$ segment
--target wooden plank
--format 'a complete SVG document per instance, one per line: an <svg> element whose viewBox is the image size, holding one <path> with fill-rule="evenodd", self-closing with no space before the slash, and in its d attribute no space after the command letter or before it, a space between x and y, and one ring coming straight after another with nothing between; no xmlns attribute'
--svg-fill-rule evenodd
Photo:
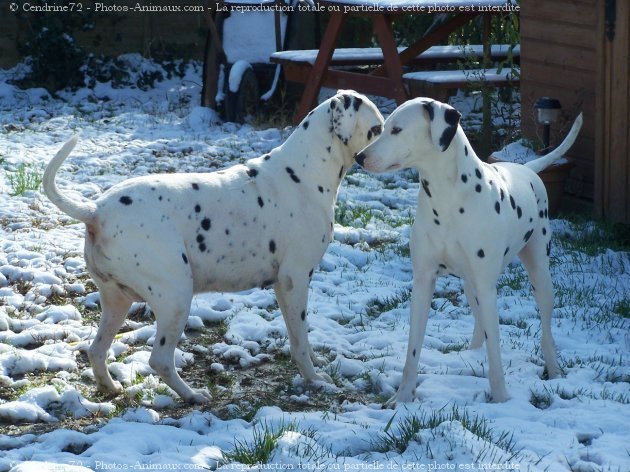
<svg viewBox="0 0 630 472"><path fill-rule="evenodd" d="M531 41L522 47L526 52L520 60L524 64L523 60L549 64L554 64L560 67L567 67L576 70L584 70L593 73L596 71L595 51L591 49L574 48L547 43L543 41Z"/></svg>
<svg viewBox="0 0 630 472"><path fill-rule="evenodd" d="M611 52L611 88L609 108L610 112L609 130L608 134L610 142L608 159L609 165L609 177L606 183L606 190L608 194L608 202L607 215L611 220L630 222L630 192L628 188L630 171L629 154L630 149L628 141L630 109L629 102L630 98L628 89L630 85L629 75L630 49L630 35L628 26L630 25L630 7L628 2L617 2L617 22Z"/></svg>
<svg viewBox="0 0 630 472"><path fill-rule="evenodd" d="M547 21L551 19L557 23L562 23L586 26L595 29L597 25L597 17L593 0L581 2L574 0L556 0L552 1L544 0L526 0L521 2L521 8L520 12L521 24L528 21Z"/></svg>
<svg viewBox="0 0 630 472"><path fill-rule="evenodd" d="M531 42L544 42L555 45L565 45L571 47L578 47L595 51L596 45L593 40L593 34L592 27L586 27L582 25L563 24L555 21L552 17L544 21L540 19L532 19L529 21L522 21L520 33L522 40L529 46ZM562 35L557 34L560 27L562 31Z"/></svg>

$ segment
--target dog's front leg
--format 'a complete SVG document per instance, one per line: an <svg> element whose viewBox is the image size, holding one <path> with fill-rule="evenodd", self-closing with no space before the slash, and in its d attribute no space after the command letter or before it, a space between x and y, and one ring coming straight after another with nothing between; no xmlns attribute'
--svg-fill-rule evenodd
<svg viewBox="0 0 630 472"><path fill-rule="evenodd" d="M500 330L498 312L496 304L497 295L496 286L485 283L480 284L472 282L475 289L476 296L474 303L478 304L478 312L477 316L481 322L485 338L489 365L489 371L488 375L490 386L492 402L502 402L506 401L510 398L507 392L502 366L500 344Z"/></svg>
<svg viewBox="0 0 630 472"><path fill-rule="evenodd" d="M436 279L434 275L434 271L426 268L416 270L414 265L414 275L411 299L409 340L406 358L401 383L396 394L383 405L388 408L394 408L398 402L412 402L415 396L417 377L417 371L420 353L427 326L428 316Z"/></svg>
<svg viewBox="0 0 630 472"><path fill-rule="evenodd" d="M468 348L475 349L482 347L484 340L484 332L479 314L479 308L475 293L471 288L469 283L465 280L463 285L465 294L469 305L473 314L474 320L474 326L472 338Z"/></svg>
<svg viewBox="0 0 630 472"><path fill-rule="evenodd" d="M306 383L323 382L332 383L331 378L325 374L317 374L315 370L312 357L316 357L308 340L307 321L306 322L308 289L309 277L299 275L297 271L290 273L282 271L274 287L277 300L286 324L289 337L291 355ZM305 275L307 271L302 271Z"/></svg>

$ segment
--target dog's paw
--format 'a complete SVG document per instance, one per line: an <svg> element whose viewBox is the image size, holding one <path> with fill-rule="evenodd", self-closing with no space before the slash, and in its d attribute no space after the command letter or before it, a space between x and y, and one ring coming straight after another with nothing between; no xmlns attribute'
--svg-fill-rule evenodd
<svg viewBox="0 0 630 472"><path fill-rule="evenodd" d="M401 403L409 403L414 401L414 394L412 393L403 392L400 390L395 394L382 405L382 409L394 409Z"/></svg>
<svg viewBox="0 0 630 472"><path fill-rule="evenodd" d="M192 404L205 404L211 401L212 397L210 393L207 389L193 389L190 394L185 399L185 401Z"/></svg>
<svg viewBox="0 0 630 472"><path fill-rule="evenodd" d="M105 395L112 397L118 396L120 394L124 391L123 387L121 383L117 381L113 381L106 385L104 384L98 384L98 390Z"/></svg>
<svg viewBox="0 0 630 472"><path fill-rule="evenodd" d="M313 351L313 353L311 353L311 359L314 365L318 367L323 367L329 363L327 359L321 356L316 355Z"/></svg>

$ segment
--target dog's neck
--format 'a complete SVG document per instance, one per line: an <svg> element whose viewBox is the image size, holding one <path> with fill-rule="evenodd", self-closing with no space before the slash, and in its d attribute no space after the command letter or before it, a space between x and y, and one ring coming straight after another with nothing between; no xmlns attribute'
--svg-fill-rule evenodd
<svg viewBox="0 0 630 472"><path fill-rule="evenodd" d="M297 174L303 173L312 177L312 182L305 182L308 191L314 191L318 199L324 199L327 204L333 205L336 199L338 189L348 169L352 166L354 154L349 147L345 144L331 131L332 123L329 104L325 102L309 114L300 124L282 146L283 151L280 155L287 156L286 165L294 169Z"/></svg>
<svg viewBox="0 0 630 472"><path fill-rule="evenodd" d="M430 157L430 163L427 158L417 159L419 163L416 167L419 173L421 188L419 195L418 204L423 207L431 206L431 209L448 211L453 209L452 201L456 193L454 189L459 184L462 174L475 176L475 170L479 168L483 173L483 164L472 148L462 128L459 125L456 134L451 144L445 152L436 151L434 155ZM424 198L431 194L431 199Z"/></svg>

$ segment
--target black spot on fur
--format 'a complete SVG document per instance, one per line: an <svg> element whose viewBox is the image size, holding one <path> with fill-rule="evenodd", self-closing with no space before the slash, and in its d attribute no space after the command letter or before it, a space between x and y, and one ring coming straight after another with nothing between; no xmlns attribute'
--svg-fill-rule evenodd
<svg viewBox="0 0 630 472"><path fill-rule="evenodd" d="M478 183L475 187L475 191L478 193L480 193L482 189L482 186L479 184Z"/></svg>
<svg viewBox="0 0 630 472"><path fill-rule="evenodd" d="M300 181L300 180L295 174L294 170L290 167L286 167L285 169L288 174L289 174L291 178L294 182L299 183Z"/></svg>
<svg viewBox="0 0 630 472"><path fill-rule="evenodd" d="M484 253L483 249L480 249L477 253L477 254L479 258L483 258L485 257L485 253Z"/></svg>
<svg viewBox="0 0 630 472"><path fill-rule="evenodd" d="M276 249L276 244L274 240L270 240L269 245L269 249L272 254L275 253Z"/></svg>
<svg viewBox="0 0 630 472"><path fill-rule="evenodd" d="M319 184L318 189L320 193L324 193L324 190L322 186L320 185Z"/></svg>
<svg viewBox="0 0 630 472"><path fill-rule="evenodd" d="M264 202L261 196L258 196L257 200L258 204L261 208L264 206Z"/></svg>
<svg viewBox="0 0 630 472"><path fill-rule="evenodd" d="M438 212L434 209L432 209L433 213L436 217L440 217L439 216Z"/></svg>
<svg viewBox="0 0 630 472"><path fill-rule="evenodd" d="M482 178L482 176L481 172L479 168L476 168L475 171L476 177L480 179Z"/></svg>
<svg viewBox="0 0 630 472"><path fill-rule="evenodd" d="M225 234L228 235L230 234L230 230L229 229L225 229Z"/></svg>
<svg viewBox="0 0 630 472"><path fill-rule="evenodd" d="M349 95L343 95L344 105L344 109L346 109L346 110L351 106L352 102L352 97Z"/></svg>
<svg viewBox="0 0 630 472"><path fill-rule="evenodd" d="M547 218L548 218L548 209L546 208L544 212L544 217Z"/></svg>
<svg viewBox="0 0 630 472"><path fill-rule="evenodd" d="M196 238L196 240L199 244L200 243L204 242L205 238L202 234L198 234Z"/></svg>
<svg viewBox="0 0 630 472"><path fill-rule="evenodd" d="M462 182L465 183L466 183L468 179L466 174L462 174L461 177Z"/></svg>
<svg viewBox="0 0 630 472"><path fill-rule="evenodd" d="M516 209L516 203L513 197L510 194L510 203L513 209Z"/></svg>
<svg viewBox="0 0 630 472"><path fill-rule="evenodd" d="M434 223L437 225L440 225L440 223L438 219L434 219Z"/></svg>
<svg viewBox="0 0 630 472"><path fill-rule="evenodd" d="M500 197L501 201L503 201L505 196L504 190L502 189L500 189Z"/></svg>
<svg viewBox="0 0 630 472"><path fill-rule="evenodd" d="M496 214L500 214L500 209L501 209L499 201L498 201L496 202L495 203L495 211L498 213Z"/></svg>
<svg viewBox="0 0 630 472"><path fill-rule="evenodd" d="M397 127L393 127L391 131L392 136L393 135L396 135L400 133L402 130L401 128Z"/></svg>
<svg viewBox="0 0 630 472"><path fill-rule="evenodd" d="M264 156L264 160L269 160L271 156L268 154Z"/></svg>
<svg viewBox="0 0 630 472"><path fill-rule="evenodd" d="M429 183L427 180L423 179L421 181L423 189L429 198L433 197L432 196L431 193L429 189Z"/></svg>
<svg viewBox="0 0 630 472"><path fill-rule="evenodd" d="M192 188L195 190L199 190L199 185L196 183L192 183Z"/></svg>
<svg viewBox="0 0 630 472"><path fill-rule="evenodd" d="M465 211L463 207L460 207L459 209L459 213L461 214L465 213Z"/></svg>
<svg viewBox="0 0 630 472"><path fill-rule="evenodd" d="M188 259L186 255L187 254L182 253L182 258L185 264L188 264Z"/></svg>
<svg viewBox="0 0 630 472"><path fill-rule="evenodd" d="M507 255L509 251L509 247L507 247L504 252L504 256L505 256Z"/></svg>
<svg viewBox="0 0 630 472"><path fill-rule="evenodd" d="M165 341L166 341L165 337L162 337L160 340L160 346L164 346L165 345Z"/></svg>
<svg viewBox="0 0 630 472"><path fill-rule="evenodd" d="M201 225L202 228L207 231L210 229L211 225L211 220L207 217L202 220Z"/></svg>
<svg viewBox="0 0 630 472"><path fill-rule="evenodd" d="M527 242L530 238L535 230L531 229L524 235L524 242Z"/></svg>
<svg viewBox="0 0 630 472"><path fill-rule="evenodd" d="M329 154L331 151L331 146L328 146L326 149Z"/></svg>
<svg viewBox="0 0 630 472"><path fill-rule="evenodd" d="M301 313L301 320L304 321L305 321L306 317L306 313L304 309Z"/></svg>
<svg viewBox="0 0 630 472"><path fill-rule="evenodd" d="M545 211L541 210L539 212L539 217L542 218L544 217L544 212Z"/></svg>
<svg viewBox="0 0 630 472"><path fill-rule="evenodd" d="M353 107L355 111L358 111L363 101L360 97L354 97L353 102Z"/></svg>
<svg viewBox="0 0 630 472"><path fill-rule="evenodd" d="M522 210L520 206L518 206L517 209L517 215L519 219L522 217Z"/></svg>
<svg viewBox="0 0 630 472"><path fill-rule="evenodd" d="M547 234L547 231L545 227L543 227L542 230L542 234L545 235Z"/></svg>
<svg viewBox="0 0 630 472"><path fill-rule="evenodd" d="M550 256L551 246L551 242L550 240L547 244L546 251L546 253L548 257Z"/></svg>
<svg viewBox="0 0 630 472"><path fill-rule="evenodd" d="M308 120L304 122L303 125L303 129L306 130L307 130L309 126L309 122Z"/></svg>
<svg viewBox="0 0 630 472"><path fill-rule="evenodd" d="M205 252L207 248L206 244L204 243L200 243L198 249L199 247L200 252Z"/></svg>
<svg viewBox="0 0 630 472"><path fill-rule="evenodd" d="M416 357L417 352L415 348L412 353L413 357Z"/></svg>
<svg viewBox="0 0 630 472"><path fill-rule="evenodd" d="M440 262L439 267L442 269L447 269L447 266L445 264L441 263Z"/></svg>
<svg viewBox="0 0 630 472"><path fill-rule="evenodd" d="M434 115L435 113L433 103L424 103L423 106L427 112L429 116L429 118L432 122L434 119Z"/></svg>
<svg viewBox="0 0 630 472"><path fill-rule="evenodd" d="M465 157L466 156L468 156L468 149L466 145L464 148Z"/></svg>
<svg viewBox="0 0 630 472"><path fill-rule="evenodd" d="M248 176L252 178L255 178L257 176L258 172L258 170L252 168L247 171Z"/></svg>
<svg viewBox="0 0 630 472"><path fill-rule="evenodd" d="M367 135L367 139L370 140L372 139L372 131L370 130L368 130Z"/></svg>
<svg viewBox="0 0 630 472"><path fill-rule="evenodd" d="M308 278L311 278L313 274L314 270L315 269L311 269L309 272L308 276L310 277Z"/></svg>
<svg viewBox="0 0 630 472"><path fill-rule="evenodd" d="M123 196L118 200L124 205L131 205L133 202L133 200L128 196Z"/></svg>
<svg viewBox="0 0 630 472"><path fill-rule="evenodd" d="M199 204L196 204L194 208L194 210L197 214L198 213L201 211L201 208Z"/></svg>
<svg viewBox="0 0 630 472"><path fill-rule="evenodd" d="M457 128L461 114L457 110L453 109L447 109L444 113L444 118L446 122L449 126L445 128L439 140L439 143L443 151L447 149L451 143L457 131Z"/></svg>
<svg viewBox="0 0 630 472"><path fill-rule="evenodd" d="M262 282L261 288L266 288L272 285L273 284L273 280L266 280Z"/></svg>
<svg viewBox="0 0 630 472"><path fill-rule="evenodd" d="M340 169L339 173L338 178L342 178L344 170L344 166L343 165Z"/></svg>

